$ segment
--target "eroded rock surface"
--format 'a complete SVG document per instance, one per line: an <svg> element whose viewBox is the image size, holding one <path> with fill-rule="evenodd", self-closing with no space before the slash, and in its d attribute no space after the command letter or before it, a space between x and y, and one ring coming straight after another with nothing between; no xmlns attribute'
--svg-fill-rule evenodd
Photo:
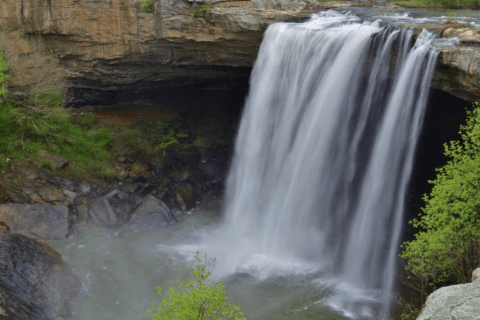
<svg viewBox="0 0 480 320"><path fill-rule="evenodd" d="M71 315L72 311L71 302L80 290L81 283L56 251L47 244L29 238L23 235L10 233L0 228L0 312L16 319L35 320L52 320Z"/></svg>

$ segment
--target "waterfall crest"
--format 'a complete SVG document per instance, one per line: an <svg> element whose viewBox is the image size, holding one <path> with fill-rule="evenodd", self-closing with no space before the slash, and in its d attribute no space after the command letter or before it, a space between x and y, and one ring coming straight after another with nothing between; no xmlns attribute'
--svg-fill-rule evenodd
<svg viewBox="0 0 480 320"><path fill-rule="evenodd" d="M413 34L411 30L382 27L377 23L361 22L357 16L329 11L313 16L311 20L302 24L282 23L271 25L266 32L251 76L249 92L237 138L234 158L227 182L226 215L223 226L235 254L230 263L233 269L238 268L247 258L258 264L261 259L275 261L275 265L310 266L321 268L322 278L334 283L335 289L326 303L349 314L370 316L371 305L379 305L388 311L393 286L406 189L412 167L415 147L420 133L432 74L437 53L430 45L431 35L424 30L413 45Z"/></svg>

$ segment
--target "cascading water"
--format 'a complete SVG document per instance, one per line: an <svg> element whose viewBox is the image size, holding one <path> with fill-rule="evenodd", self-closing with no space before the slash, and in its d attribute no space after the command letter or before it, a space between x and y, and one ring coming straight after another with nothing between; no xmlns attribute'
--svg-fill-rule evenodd
<svg viewBox="0 0 480 320"><path fill-rule="evenodd" d="M252 75L250 90L238 135L235 154L227 184L224 220L220 223L206 212L184 216L184 222L160 228L133 225L117 230L87 227L76 236L52 243L82 282L84 288L75 303L75 320L118 320L145 319L141 316L156 296L153 288L157 283L166 288L170 280L180 278L178 267L190 264L196 250L218 259L212 277L223 278L229 297L244 310L248 319L274 320L309 319L346 319L338 313L354 318L365 318L383 311L377 318L387 318L393 289L393 282L405 191L412 165L414 149L421 128L430 80L437 53L430 45L432 36L426 32L421 33L413 45L413 31L366 22L354 15L327 10L303 24L283 23L270 26L266 32Z"/></svg>
<svg viewBox="0 0 480 320"><path fill-rule="evenodd" d="M270 26L266 32L251 76L250 89L237 139L235 153L228 181L222 246L230 247L233 254L229 259L231 272L240 272L246 261L253 265L258 264L264 275L267 260L278 269L286 265L298 271L299 266L321 267L323 279L335 284L331 297L325 302L351 316L370 316L372 307L388 311L391 299L399 237L402 225L403 205L417 140L420 133L431 77L438 53L429 45L433 36L425 31L421 33L412 48L413 31L403 29L381 28L378 23L361 22L357 16L328 11L317 15L304 24L281 23Z"/></svg>

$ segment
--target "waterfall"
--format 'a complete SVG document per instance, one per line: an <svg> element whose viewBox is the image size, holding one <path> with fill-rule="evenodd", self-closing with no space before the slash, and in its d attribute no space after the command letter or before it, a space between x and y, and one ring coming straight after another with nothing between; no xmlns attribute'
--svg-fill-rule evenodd
<svg viewBox="0 0 480 320"><path fill-rule="evenodd" d="M231 246L234 256L230 261L232 268L239 268L243 261L250 259L253 264L263 260L275 261L275 266L288 265L298 271L298 266L319 267L324 282L334 284L331 296L325 303L353 316L371 316L372 307L388 311L392 295L406 190L413 163L414 151L421 130L430 83L437 53L429 44L433 36L424 30L413 45L413 31L391 27L381 27L379 22L363 22L355 15L327 11L316 15L303 24L279 23L270 26L267 30L252 72L249 91L237 138L234 157L227 183L225 214L223 229L226 235L223 245Z"/></svg>

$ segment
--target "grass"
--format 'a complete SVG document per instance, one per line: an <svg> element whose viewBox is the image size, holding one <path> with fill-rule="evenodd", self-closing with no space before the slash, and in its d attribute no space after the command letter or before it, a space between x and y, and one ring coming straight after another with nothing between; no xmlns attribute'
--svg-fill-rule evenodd
<svg viewBox="0 0 480 320"><path fill-rule="evenodd" d="M109 165L112 156L108 148L114 138L113 132L106 128L87 128L71 123L71 117L61 106L62 97L60 93L50 92L38 96L38 103L35 107L28 104L20 105L11 100L5 102L0 105L0 169L7 170L11 163L3 160L8 158L17 163L22 162L44 167L48 170L55 171L54 167L44 158L43 153L47 151L59 156L66 158L69 162L70 173L83 176L91 176L99 173L107 177L112 177L112 171Z"/></svg>
<svg viewBox="0 0 480 320"><path fill-rule="evenodd" d="M0 50L6 54L7 69L3 71L10 77L3 82L11 92L16 91L22 93L22 101L5 97L0 100L0 168L2 172L9 171L20 164L26 166L39 166L53 172L57 168L44 157L44 153L48 152L67 159L69 164L63 172L80 176L103 176L109 178L113 177L113 170L110 166L110 162L113 156L110 147L115 137L113 132L105 127L95 126L95 117L91 114L83 117L76 124L69 112L63 108L66 101L65 78L65 72L52 53L46 49L41 38L37 36L27 36L22 31L0 30Z"/></svg>

